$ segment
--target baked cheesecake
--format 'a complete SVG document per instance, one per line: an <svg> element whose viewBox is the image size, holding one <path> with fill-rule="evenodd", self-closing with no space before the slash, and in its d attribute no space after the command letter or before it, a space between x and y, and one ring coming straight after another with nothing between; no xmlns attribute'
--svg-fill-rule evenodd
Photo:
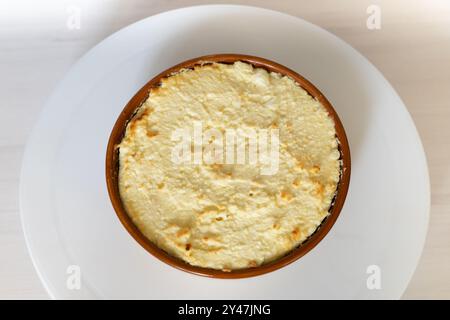
<svg viewBox="0 0 450 320"><path fill-rule="evenodd" d="M228 64L214 62L179 71L163 79L159 86L151 89L147 98L128 123L122 140L119 145L119 172L118 181L121 200L127 213L144 236L166 252L194 266L227 271L256 267L273 261L287 254L300 245L317 230L327 216L336 193L342 166L334 122L325 107L291 78L242 62ZM214 163L195 161L195 150L204 151L207 146L195 145L195 124L200 124L203 129L226 134L229 130L276 133L269 144L277 146L276 170L264 172L265 162L227 162L228 147L224 149ZM189 142L187 162L174 161L174 150L179 142L174 139L174 132L181 132L194 137ZM205 143L217 143L217 137L211 137ZM244 146L250 149L249 139Z"/></svg>

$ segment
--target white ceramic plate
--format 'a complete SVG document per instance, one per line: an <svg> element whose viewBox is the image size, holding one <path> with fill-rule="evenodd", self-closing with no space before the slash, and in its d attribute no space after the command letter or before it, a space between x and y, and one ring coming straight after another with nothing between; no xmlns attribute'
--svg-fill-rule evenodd
<svg viewBox="0 0 450 320"><path fill-rule="evenodd" d="M244 298L265 299L342 298L400 298L414 271L422 249L427 229L429 208L429 183L426 162L420 140L413 123L402 102L388 82L364 57L335 36L301 19L277 12L253 7L216 5L185 8L153 16L136 23L112 35L87 53L70 71L51 96L29 140L24 157L21 186L21 211L24 230L32 260L49 294L56 298L170 298L189 299ZM200 277L177 270L157 260L137 244L121 225L112 208L106 190L104 168L106 144L116 117L135 92L157 73L186 59L213 53L239 53L260 56L284 64L306 77L326 95L341 117L349 139L352 156L352 177L346 204L335 226L317 247L295 263L267 275L238 280L219 280ZM81 290L70 290L66 284L68 278L67 269L71 264L81 267ZM381 273L381 290L369 290L366 284L370 265L379 266Z"/></svg>

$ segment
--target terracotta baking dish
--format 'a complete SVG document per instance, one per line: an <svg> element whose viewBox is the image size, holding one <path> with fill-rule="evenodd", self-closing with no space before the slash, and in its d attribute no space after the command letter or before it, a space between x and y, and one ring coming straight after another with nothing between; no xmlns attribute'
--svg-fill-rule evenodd
<svg viewBox="0 0 450 320"><path fill-rule="evenodd" d="M200 57L183 62L160 73L141 88L128 103L119 116L112 130L109 140L106 157L106 179L109 195L113 206L118 217L126 229L137 242L151 254L162 261L178 269L199 275L217 278L240 278L256 276L276 270L293 262L303 256L317 245L329 231L335 222L343 206L349 186L351 164L349 147L346 135L340 119L330 103L320 91L306 79L295 72L275 62L253 56L234 54L217 54ZM333 203L329 211L329 215L315 232L299 246L283 257L275 261L261 266L226 272L224 271L192 266L177 258L170 255L149 241L138 229L127 214L122 203L118 186L119 151L116 146L120 143L124 135L127 124L141 105L147 98L151 88L157 87L162 79L184 68L191 68L202 63L208 62L233 63L237 61L242 61L267 70L289 76L293 79L312 96L322 103L334 120L337 138L340 143L339 148L341 154L342 166L341 177Z"/></svg>

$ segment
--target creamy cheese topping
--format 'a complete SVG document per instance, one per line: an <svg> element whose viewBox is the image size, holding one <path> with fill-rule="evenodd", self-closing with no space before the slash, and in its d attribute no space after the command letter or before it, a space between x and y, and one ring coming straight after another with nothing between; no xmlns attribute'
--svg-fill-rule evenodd
<svg viewBox="0 0 450 320"><path fill-rule="evenodd" d="M192 265L223 270L232 270L258 266L279 258L288 253L312 235L327 215L340 178L340 157L334 123L323 106L290 78L241 62L230 64L212 63L179 72L163 80L160 87L151 90L148 98L127 126L125 136L120 144L119 189L126 211L143 234L160 248ZM262 175L257 164L174 164L170 157L175 143L171 138L173 132L180 128L192 128L194 121L201 121L204 127L225 130L232 128L279 129L279 169L275 175Z"/></svg>

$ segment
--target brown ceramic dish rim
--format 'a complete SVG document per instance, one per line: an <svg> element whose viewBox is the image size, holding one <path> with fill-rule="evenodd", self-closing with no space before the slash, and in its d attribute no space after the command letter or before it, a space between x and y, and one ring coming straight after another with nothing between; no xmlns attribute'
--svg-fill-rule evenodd
<svg viewBox="0 0 450 320"><path fill-rule="evenodd" d="M349 146L344 128L336 112L330 103L316 87L302 76L290 69L277 63L260 57L237 54L214 54L188 60L174 66L160 73L142 87L131 99L120 114L112 130L107 147L106 160L106 179L108 192L114 209L119 219L131 236L148 252L160 260L171 266L190 273L208 277L228 279L253 277L277 270L299 259L315 247L331 229L338 217L344 204L349 187L351 163ZM154 244L143 235L128 215L122 203L118 187L119 151L117 147L124 135L127 124L133 117L138 109L147 98L151 89L157 87L162 79L169 77L178 71L213 62L230 64L237 61L241 61L266 70L288 76L296 82L327 109L330 117L334 120L337 140L338 140L342 163L341 174L334 200L328 215L319 227L308 239L284 256L272 262L255 267L229 271L225 271L193 266L169 254Z"/></svg>

